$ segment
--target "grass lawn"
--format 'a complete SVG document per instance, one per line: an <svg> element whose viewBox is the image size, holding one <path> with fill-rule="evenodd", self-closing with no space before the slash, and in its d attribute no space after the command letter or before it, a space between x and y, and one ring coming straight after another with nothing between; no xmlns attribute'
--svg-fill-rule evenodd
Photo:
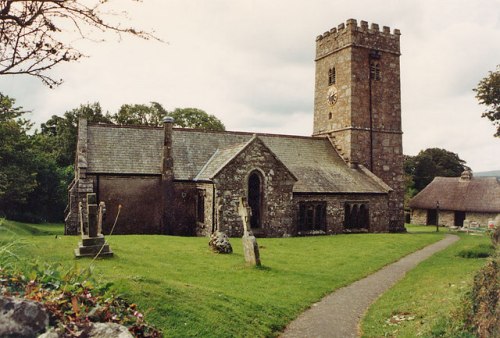
<svg viewBox="0 0 500 338"><path fill-rule="evenodd" d="M445 233L423 232L408 234L366 234L270 239L258 239L263 266L259 269L245 265L240 238L231 239L234 251L231 255L214 254L208 248L208 238L161 236L110 236L108 240L115 254L115 258L92 261L88 259L75 260L72 255L79 238L75 236L55 236L55 232L61 235L62 226L29 225L0 220L0 244L18 240L16 253L24 259L45 263L62 264L65 268L75 266L86 269L92 263L95 277L104 282L112 282L117 290L146 313L147 320L161 329L167 337L201 336L205 337L274 336L307 307L335 289L349 284L373 272L405 255L442 238Z"/></svg>
<svg viewBox="0 0 500 338"><path fill-rule="evenodd" d="M460 233L461 240L423 262L407 274L404 279L378 299L370 308L362 322L363 337L439 337L448 336L446 332L447 326L454 322L450 320L459 306L460 298L470 289L475 272L485 264L485 258L464 258L458 253L465 252L477 252L489 247L491 241L488 236L474 236ZM433 227L411 227L409 231L424 231Z"/></svg>

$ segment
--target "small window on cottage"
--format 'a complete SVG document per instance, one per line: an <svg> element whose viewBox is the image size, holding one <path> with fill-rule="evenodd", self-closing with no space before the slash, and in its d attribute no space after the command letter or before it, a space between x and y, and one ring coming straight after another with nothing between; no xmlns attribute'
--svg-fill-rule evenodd
<svg viewBox="0 0 500 338"><path fill-rule="evenodd" d="M380 63L376 61L372 61L370 64L370 77L372 80L379 81L381 80L381 76Z"/></svg>
<svg viewBox="0 0 500 338"><path fill-rule="evenodd" d="M308 231L319 230L326 231L326 202L320 201L315 202L305 202L299 203L298 231Z"/></svg>
<svg viewBox="0 0 500 338"><path fill-rule="evenodd" d="M196 212L197 210L196 216L197 222L204 223L205 221L205 190L203 189L198 189L197 193L196 206Z"/></svg>
<svg viewBox="0 0 500 338"><path fill-rule="evenodd" d="M333 115L332 112L329 112L329 116L328 114L329 119L332 119Z"/></svg>
<svg viewBox="0 0 500 338"><path fill-rule="evenodd" d="M335 67L333 67L329 69L328 78L328 85L332 85L336 83L336 71Z"/></svg>

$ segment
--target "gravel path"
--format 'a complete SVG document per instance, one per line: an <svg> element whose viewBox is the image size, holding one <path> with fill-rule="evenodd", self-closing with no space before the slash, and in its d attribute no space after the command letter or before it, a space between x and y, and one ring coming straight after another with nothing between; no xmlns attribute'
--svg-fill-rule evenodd
<svg viewBox="0 0 500 338"><path fill-rule="evenodd" d="M360 320L370 305L382 294L404 276L406 272L412 269L419 263L439 251L445 248L459 239L457 235L447 235L444 239L409 255L396 262L385 267L371 275L348 286L342 288L327 296L307 310L287 326L284 332L280 337L284 338L299 337L334 337L338 338L358 336Z"/></svg>

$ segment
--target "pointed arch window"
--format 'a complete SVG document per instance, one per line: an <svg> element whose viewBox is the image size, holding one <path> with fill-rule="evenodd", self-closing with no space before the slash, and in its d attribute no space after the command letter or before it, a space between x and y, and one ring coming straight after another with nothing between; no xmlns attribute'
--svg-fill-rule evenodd
<svg viewBox="0 0 500 338"><path fill-rule="evenodd" d="M346 202L344 206L344 226L345 230L350 231L356 231L362 229L369 229L370 226L369 205L367 202Z"/></svg>
<svg viewBox="0 0 500 338"><path fill-rule="evenodd" d="M251 209L252 213L250 219L250 224L251 228L261 228L262 224L262 216L263 194L263 178L259 171L255 170L248 176L248 204Z"/></svg>

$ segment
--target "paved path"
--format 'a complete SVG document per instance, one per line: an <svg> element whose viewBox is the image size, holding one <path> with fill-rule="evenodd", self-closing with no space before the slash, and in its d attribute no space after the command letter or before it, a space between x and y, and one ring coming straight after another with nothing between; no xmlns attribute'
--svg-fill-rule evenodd
<svg viewBox="0 0 500 338"><path fill-rule="evenodd" d="M299 337L309 337L313 338L326 337L342 338L347 337L358 337L359 322L370 305L383 293L391 287L416 265L459 239L457 235L447 235L444 239L409 255L394 263L385 267L371 275L348 286L342 288L327 296L307 310L296 319L288 325L281 338Z"/></svg>

